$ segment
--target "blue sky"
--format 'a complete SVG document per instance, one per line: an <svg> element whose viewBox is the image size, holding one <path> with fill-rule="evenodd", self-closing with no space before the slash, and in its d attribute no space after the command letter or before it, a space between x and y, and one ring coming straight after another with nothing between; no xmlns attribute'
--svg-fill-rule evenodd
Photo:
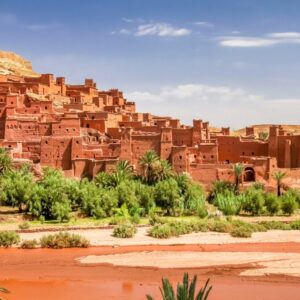
<svg viewBox="0 0 300 300"><path fill-rule="evenodd" d="M123 90L128 98L137 102L138 110L177 117L188 123L194 118L202 118L218 126L222 125L236 128L255 123L299 123L300 99L300 1L296 0L147 0L56 0L46 1L0 0L0 49L13 51L31 60L36 71L64 76L72 83L82 82L84 78L91 77L95 79L99 87L105 89L118 87Z"/></svg>

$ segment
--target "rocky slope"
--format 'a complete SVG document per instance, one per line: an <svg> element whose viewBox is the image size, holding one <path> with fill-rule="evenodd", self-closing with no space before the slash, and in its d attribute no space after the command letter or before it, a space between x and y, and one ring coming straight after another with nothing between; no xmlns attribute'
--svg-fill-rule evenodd
<svg viewBox="0 0 300 300"><path fill-rule="evenodd" d="M39 74L33 71L31 62L28 61L19 55L12 52L0 51L0 75L13 75L26 76L35 77L39 76Z"/></svg>

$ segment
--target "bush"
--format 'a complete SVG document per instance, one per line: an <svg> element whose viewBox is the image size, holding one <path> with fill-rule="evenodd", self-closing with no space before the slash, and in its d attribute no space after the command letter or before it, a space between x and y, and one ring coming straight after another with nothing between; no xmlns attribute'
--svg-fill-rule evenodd
<svg viewBox="0 0 300 300"><path fill-rule="evenodd" d="M31 239L33 240L25 240L21 243L20 248L25 249L35 249L37 247L38 243L39 242L35 239Z"/></svg>
<svg viewBox="0 0 300 300"><path fill-rule="evenodd" d="M235 190L235 185L227 181L219 180L221 181L216 181L213 183L212 190L211 190L209 195L208 200L210 203L214 203L215 199L218 194L223 194L227 191L230 192L234 192Z"/></svg>
<svg viewBox="0 0 300 300"><path fill-rule="evenodd" d="M290 215L292 215L297 208L297 203L295 198L294 195L287 193L282 196L282 209L283 213Z"/></svg>
<svg viewBox="0 0 300 300"><path fill-rule="evenodd" d="M179 235L171 225L167 223L164 224L156 225L150 229L149 234L151 236L155 238L164 239L166 239L175 236L179 236Z"/></svg>
<svg viewBox="0 0 300 300"><path fill-rule="evenodd" d="M40 240L41 247L44 248L52 248L56 249L67 248L86 248L90 245L89 241L77 234L73 234L60 232L61 233L56 234L43 236Z"/></svg>
<svg viewBox="0 0 300 300"><path fill-rule="evenodd" d="M197 214L203 217L207 215L207 211L205 208L205 197L203 189L199 184L193 183L191 182L185 189L184 194L183 192L185 214L186 213L187 214L193 215Z"/></svg>
<svg viewBox="0 0 300 300"><path fill-rule="evenodd" d="M263 226L268 230L290 230L291 228L292 227L288 224L282 222L276 221L265 221L258 223Z"/></svg>
<svg viewBox="0 0 300 300"><path fill-rule="evenodd" d="M280 211L281 207L281 202L279 197L272 193L267 193L265 196L265 205L268 212L272 215L276 214Z"/></svg>
<svg viewBox="0 0 300 300"><path fill-rule="evenodd" d="M20 228L18 229L25 230L30 228L30 223L28 222L24 222L20 224L19 225L18 227Z"/></svg>
<svg viewBox="0 0 300 300"><path fill-rule="evenodd" d="M4 232L0 232L0 247L2 247L7 248L19 243L20 241L20 237L18 233L11 231L2 231Z"/></svg>
<svg viewBox="0 0 300 300"><path fill-rule="evenodd" d="M217 220L217 221L214 222L211 227L211 230L216 232L229 233L233 230L233 226L230 222Z"/></svg>
<svg viewBox="0 0 300 300"><path fill-rule="evenodd" d="M243 203L245 198L244 195L235 195L232 191L226 190L221 194L217 194L215 198L214 203L219 209L221 211L226 215L236 215L240 213Z"/></svg>
<svg viewBox="0 0 300 300"><path fill-rule="evenodd" d="M252 231L250 227L248 226L238 226L234 228L233 229L230 233L232 237L236 237L249 238L252 236Z"/></svg>
<svg viewBox="0 0 300 300"><path fill-rule="evenodd" d="M290 223L290 227L294 230L300 230L300 220L296 220L298 221L294 221Z"/></svg>
<svg viewBox="0 0 300 300"><path fill-rule="evenodd" d="M89 216L96 218L96 219L108 217L113 215L114 211L118 206L118 199L117 192L113 190L107 190L99 188L92 182L86 182L82 187L82 211Z"/></svg>
<svg viewBox="0 0 300 300"><path fill-rule="evenodd" d="M243 204L243 210L252 214L253 215L260 215L264 213L264 204L265 206L264 192L261 190L251 189L251 188L245 192L245 201Z"/></svg>
<svg viewBox="0 0 300 300"><path fill-rule="evenodd" d="M113 236L119 238L132 238L135 234L137 231L136 227L133 225L129 223L125 224L122 224L114 228L113 232Z"/></svg>

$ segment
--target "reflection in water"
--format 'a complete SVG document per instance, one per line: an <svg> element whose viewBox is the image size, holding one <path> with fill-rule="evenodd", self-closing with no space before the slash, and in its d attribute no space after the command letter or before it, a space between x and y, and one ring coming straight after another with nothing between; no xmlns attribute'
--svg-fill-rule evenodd
<svg viewBox="0 0 300 300"><path fill-rule="evenodd" d="M125 293L129 293L130 295L133 291L133 286L132 282L127 281L123 281L125 282L122 282L122 291Z"/></svg>

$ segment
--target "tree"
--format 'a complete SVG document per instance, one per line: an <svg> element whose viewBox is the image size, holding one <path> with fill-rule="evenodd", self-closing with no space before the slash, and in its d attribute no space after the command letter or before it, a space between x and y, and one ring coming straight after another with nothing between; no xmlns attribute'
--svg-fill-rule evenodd
<svg viewBox="0 0 300 300"><path fill-rule="evenodd" d="M111 175L111 177L112 183L114 187L117 186L124 181L132 178L133 176L133 168L127 160L123 161L119 161L116 167L116 169Z"/></svg>
<svg viewBox="0 0 300 300"><path fill-rule="evenodd" d="M269 134L268 132L262 131L263 132L259 132L258 136L260 137L258 138L265 141L268 140Z"/></svg>
<svg viewBox="0 0 300 300"><path fill-rule="evenodd" d="M159 158L155 151L151 150L149 150L140 158L139 163L142 169L142 177L145 182L149 184L152 184L156 182L157 178L157 168L159 164Z"/></svg>
<svg viewBox="0 0 300 300"><path fill-rule="evenodd" d="M5 173L1 181L2 195L6 204L12 205L14 207L18 207L20 214L22 211L22 205L26 205L31 196L32 192L33 184L34 186L33 176L29 169L29 165L23 165L20 170L16 170L16 169L8 171Z"/></svg>
<svg viewBox="0 0 300 300"><path fill-rule="evenodd" d="M168 215L175 215L178 211L178 209L181 213L184 207L183 198L182 196L181 196L179 188L177 183L175 179L171 178L158 182L155 186L154 196L156 204L166 210Z"/></svg>
<svg viewBox="0 0 300 300"><path fill-rule="evenodd" d="M241 178L243 174L244 170L244 168L243 164L239 163L236 163L233 167L233 169L235 177L235 189L236 193L239 193L239 187L241 182Z"/></svg>
<svg viewBox="0 0 300 300"><path fill-rule="evenodd" d="M29 212L34 213L36 217L41 217L48 219L54 219L60 221L69 220L69 214L71 211L71 204L67 193L68 191L66 181L63 175L63 173L57 170L48 167L43 169L43 176L42 180L38 184L39 188L34 189L37 194L33 195L29 201Z"/></svg>
<svg viewBox="0 0 300 300"><path fill-rule="evenodd" d="M164 159L160 160L159 161L160 165L158 167L158 180L164 180L173 176L174 174L174 173L170 164L167 160L162 160Z"/></svg>
<svg viewBox="0 0 300 300"><path fill-rule="evenodd" d="M12 164L12 160L10 156L9 156L7 152L4 148L0 148L0 175L2 175L8 171L11 170Z"/></svg>
<svg viewBox="0 0 300 300"><path fill-rule="evenodd" d="M196 295L196 290L197 276L194 276L193 280L189 283L189 277L188 273L185 273L183 278L183 282L182 283L178 283L177 288L177 296L170 282L167 278L163 278L162 281L162 288L160 288L161 294L163 299L166 300L204 300L208 299L208 297L212 289L212 286L208 287L209 282L209 278L205 284ZM153 296L147 295L147 300L154 300Z"/></svg>
<svg viewBox="0 0 300 300"><path fill-rule="evenodd" d="M286 175L286 173L280 170L279 170L274 173L273 173L272 177L275 179L277 186L277 195L280 196L281 196L281 188L283 179Z"/></svg>

